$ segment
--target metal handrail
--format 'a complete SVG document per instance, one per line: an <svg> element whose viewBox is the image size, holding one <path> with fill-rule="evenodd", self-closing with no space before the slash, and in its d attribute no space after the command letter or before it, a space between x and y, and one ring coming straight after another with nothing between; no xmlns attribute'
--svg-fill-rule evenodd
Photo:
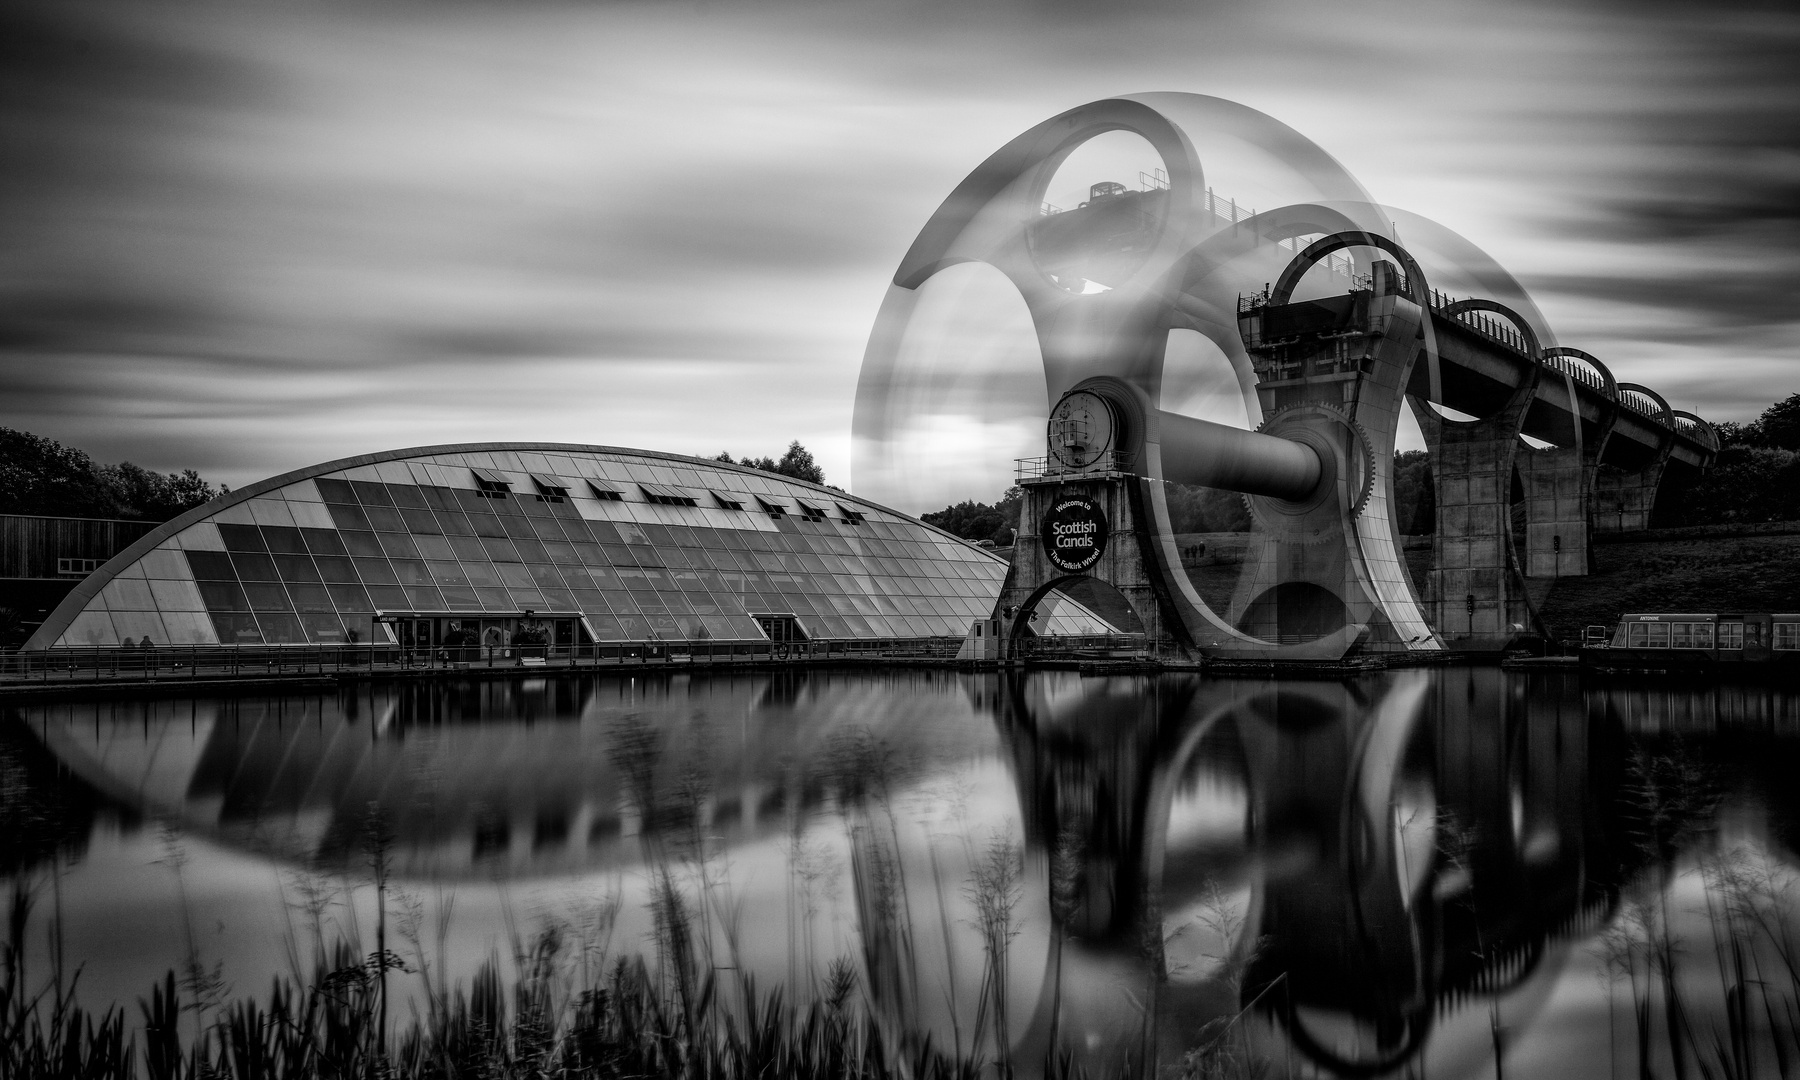
<svg viewBox="0 0 1800 1080"><path fill-rule="evenodd" d="M1605 390L1605 383L1599 376L1585 365L1576 363L1570 358L1560 354L1541 358L1540 363L1573 378L1587 386L1604 394Z"/></svg>
<svg viewBox="0 0 1800 1080"><path fill-rule="evenodd" d="M1619 393L1619 400L1628 407L1647 418L1662 424L1662 410L1654 401L1637 391L1621 389Z"/></svg>
<svg viewBox="0 0 1800 1080"><path fill-rule="evenodd" d="M393 644L297 645L207 645L139 647L83 646L0 653L0 690L23 685L85 685L148 681L161 682L257 678L383 674L501 668L579 670L640 665L695 665L851 659L952 658L961 646L962 637L836 639L789 642L746 640L686 639L531 646L444 646L409 648Z"/></svg>
<svg viewBox="0 0 1800 1080"><path fill-rule="evenodd" d="M1090 465L1078 468L1070 467L1047 456L1015 459L1015 480L1037 479L1050 476L1079 475L1110 472L1130 472L1135 454L1117 451L1105 451Z"/></svg>

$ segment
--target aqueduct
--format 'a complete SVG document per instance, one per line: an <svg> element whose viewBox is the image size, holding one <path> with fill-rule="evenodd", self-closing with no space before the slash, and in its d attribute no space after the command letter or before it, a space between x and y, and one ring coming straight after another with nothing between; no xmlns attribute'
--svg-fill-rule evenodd
<svg viewBox="0 0 1800 1080"><path fill-rule="evenodd" d="M1092 578L1119 590L1149 633L1204 654L1334 660L1348 653L1494 649L1534 627L1533 585L1588 572L1592 534L1646 528L1658 490L1708 466L1719 446L1710 426L1645 387L1619 382L1596 356L1560 345L1518 281L1478 248L1435 222L1376 203L1337 161L1292 129L1241 104L1191 94L1142 94L1093 102L1043 122L1002 147L963 181L926 224L894 276L867 349L858 389L855 444L858 490L906 506L922 426L963 411L994 427L1049 416L1038 454L1022 462L1023 511L1011 571L994 610L1002 633L1023 634L1040 599L1073 579ZM972 265L1001 275L1036 368L970 378L969 335L931 337L924 295ZM1240 494L1251 517L1230 582L1206 584L1185 571L1170 517L1170 485ZM1393 489L1395 445L1409 410L1431 453L1436 515L1431 570L1416 582L1406 567ZM1048 204L1047 193L1070 157L1100 136L1123 131L1140 137L1161 164L1140 174L1140 191L1101 181L1074 210ZM1216 153L1225 178L1255 186L1282 204L1260 213L1215 194L1208 170ZM1236 423L1184 409L1194 385L1222 385Z"/></svg>

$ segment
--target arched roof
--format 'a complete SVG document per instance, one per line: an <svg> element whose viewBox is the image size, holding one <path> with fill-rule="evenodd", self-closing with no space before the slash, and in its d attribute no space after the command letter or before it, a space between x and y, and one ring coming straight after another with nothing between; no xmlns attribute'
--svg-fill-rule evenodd
<svg viewBox="0 0 1800 1080"><path fill-rule="evenodd" d="M726 477L736 473L791 492L793 498L805 501L809 493L819 505L849 510L872 520L903 523L921 539L958 545L962 560L984 565L983 577L1003 575L1006 563L990 552L910 516L832 488L739 465L660 452L610 446L530 442L457 443L405 448L344 458L292 470L233 491L164 523L125 549L78 585L25 645L36 650L56 645L71 625L113 583L155 551L168 548L175 537L259 498L275 494L301 483L369 466L457 455L530 454L568 455L622 463L661 464ZM440 468L462 467L436 461ZM959 612L969 604L949 605Z"/></svg>

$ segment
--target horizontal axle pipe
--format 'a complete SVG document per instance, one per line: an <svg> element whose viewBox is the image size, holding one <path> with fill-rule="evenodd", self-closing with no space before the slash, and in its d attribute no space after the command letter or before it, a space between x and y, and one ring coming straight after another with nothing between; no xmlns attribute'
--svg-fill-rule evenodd
<svg viewBox="0 0 1800 1080"><path fill-rule="evenodd" d="M1315 492L1323 471L1317 452L1309 445L1284 438L1235 428L1193 417L1164 412L1158 416L1164 480L1290 500L1301 500Z"/></svg>

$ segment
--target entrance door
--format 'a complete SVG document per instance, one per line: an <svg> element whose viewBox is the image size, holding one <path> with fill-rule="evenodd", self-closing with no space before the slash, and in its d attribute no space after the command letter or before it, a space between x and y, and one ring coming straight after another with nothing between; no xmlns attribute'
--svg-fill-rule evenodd
<svg viewBox="0 0 1800 1080"><path fill-rule="evenodd" d="M402 618L397 621L397 628L401 648L411 651L427 651L436 644L435 620L427 618Z"/></svg>

